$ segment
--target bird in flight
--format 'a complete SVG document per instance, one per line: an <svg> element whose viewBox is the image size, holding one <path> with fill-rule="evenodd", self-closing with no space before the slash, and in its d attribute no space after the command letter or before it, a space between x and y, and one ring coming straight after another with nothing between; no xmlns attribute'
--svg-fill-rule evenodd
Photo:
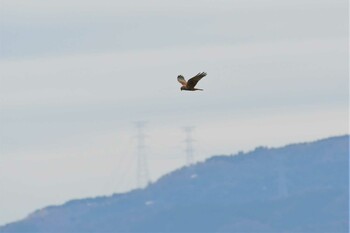
<svg viewBox="0 0 350 233"><path fill-rule="evenodd" d="M180 75L177 77L178 83L179 81L182 85L181 88L181 92L183 90L189 91L204 90L202 89L195 88L195 87L199 80L201 80L204 76L208 75L204 72L200 72L202 73L199 73L193 77L191 78L187 81L185 79L182 75Z"/></svg>

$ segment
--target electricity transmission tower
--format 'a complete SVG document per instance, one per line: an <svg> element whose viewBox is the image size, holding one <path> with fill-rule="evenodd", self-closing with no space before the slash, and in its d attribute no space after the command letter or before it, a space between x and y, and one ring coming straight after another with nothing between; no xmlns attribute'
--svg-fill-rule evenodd
<svg viewBox="0 0 350 233"><path fill-rule="evenodd" d="M285 162L283 157L280 156L277 158L279 162L279 165L277 169L278 175L278 197L280 198L284 198L288 197L288 191L286 173Z"/></svg>
<svg viewBox="0 0 350 233"><path fill-rule="evenodd" d="M185 142L186 146L185 153L186 151L186 162L187 166L190 166L194 161L194 152L193 143L194 141L192 137L192 132L194 129L195 128L191 126L189 127L184 127L184 129L183 129L186 134Z"/></svg>
<svg viewBox="0 0 350 233"><path fill-rule="evenodd" d="M139 122L135 122L135 123L137 130L137 180L137 184L138 188L142 188L146 186L148 184L149 180L149 174L148 169L147 156L145 148L145 139L146 135L144 133L144 127L146 123L147 122L141 121L137 121Z"/></svg>

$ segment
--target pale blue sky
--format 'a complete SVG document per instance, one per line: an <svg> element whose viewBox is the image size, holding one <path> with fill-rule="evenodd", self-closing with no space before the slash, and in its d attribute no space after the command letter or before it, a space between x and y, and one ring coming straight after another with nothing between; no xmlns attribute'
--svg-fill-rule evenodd
<svg viewBox="0 0 350 233"><path fill-rule="evenodd" d="M194 125L195 154L197 161L216 154L230 154L242 150L249 150L259 145L278 146L293 142L311 140L348 133L348 3L344 0L305 0L283 1L278 0L164 1L77 1L1 0L0 5L0 147L0 224L22 218L34 210L52 204L59 204L71 199L100 195L108 195L135 187L135 137L136 132L133 122L139 120L149 121L146 127L150 174L153 180L185 163L183 126ZM198 85L204 92L181 92L175 77L182 73L186 78L202 71L209 73Z"/></svg>

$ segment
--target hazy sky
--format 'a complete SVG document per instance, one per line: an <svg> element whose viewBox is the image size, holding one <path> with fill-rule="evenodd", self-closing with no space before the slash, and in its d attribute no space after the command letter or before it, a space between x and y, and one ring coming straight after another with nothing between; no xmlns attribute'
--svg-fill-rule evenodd
<svg viewBox="0 0 350 233"><path fill-rule="evenodd" d="M274 146L348 133L348 0L224 0L162 1L62 0L58 1L24 0L0 0L0 224L16 220L39 208L53 204L60 204L70 199L112 194L134 188L136 184L136 130L134 121L147 120L146 139L150 178L155 181L161 175L186 163L183 126L196 126L193 133L196 161L217 154L231 154L241 150L250 150L259 145ZM175 77L181 73L187 78L203 71L209 74L197 84L204 92L181 92Z"/></svg>

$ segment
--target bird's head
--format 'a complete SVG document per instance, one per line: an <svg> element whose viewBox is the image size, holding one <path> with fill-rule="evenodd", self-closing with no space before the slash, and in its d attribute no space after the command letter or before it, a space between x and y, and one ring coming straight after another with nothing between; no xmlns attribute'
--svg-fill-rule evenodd
<svg viewBox="0 0 350 233"><path fill-rule="evenodd" d="M186 89L185 88L184 86L183 86L182 85L180 89L181 91Z"/></svg>

